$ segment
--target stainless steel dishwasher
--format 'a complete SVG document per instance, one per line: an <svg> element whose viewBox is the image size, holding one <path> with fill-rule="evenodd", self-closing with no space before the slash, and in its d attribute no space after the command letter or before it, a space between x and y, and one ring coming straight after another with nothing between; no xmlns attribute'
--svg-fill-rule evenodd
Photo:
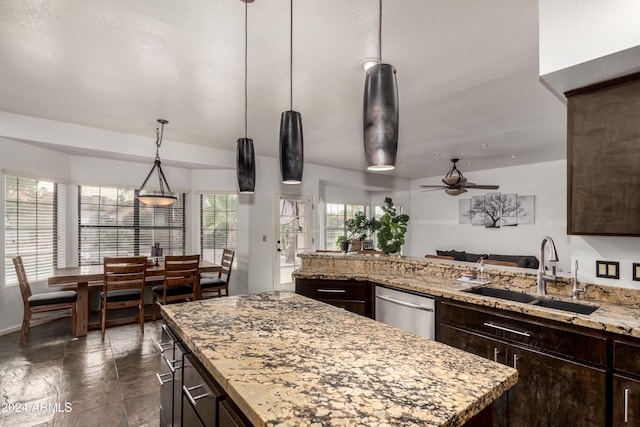
<svg viewBox="0 0 640 427"><path fill-rule="evenodd" d="M435 339L435 300L431 298L397 290L387 288L380 286L376 286L376 296L375 319L381 322L430 339Z"/></svg>

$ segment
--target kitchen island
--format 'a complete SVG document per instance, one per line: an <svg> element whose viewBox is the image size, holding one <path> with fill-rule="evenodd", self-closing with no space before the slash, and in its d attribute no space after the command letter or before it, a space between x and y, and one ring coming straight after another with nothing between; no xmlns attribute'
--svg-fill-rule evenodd
<svg viewBox="0 0 640 427"><path fill-rule="evenodd" d="M469 422L517 382L517 370L430 340L425 339L366 318L290 292L270 292L259 294L215 299L163 306L162 313L166 322L245 416L255 425L293 426L366 425L376 426L395 425L459 426Z"/></svg>

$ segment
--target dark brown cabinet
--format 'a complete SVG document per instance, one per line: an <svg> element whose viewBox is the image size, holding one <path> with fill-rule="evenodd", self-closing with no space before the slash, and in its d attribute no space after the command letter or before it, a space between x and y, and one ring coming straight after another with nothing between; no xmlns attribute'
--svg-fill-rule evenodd
<svg viewBox="0 0 640 427"><path fill-rule="evenodd" d="M636 426L640 425L640 344L637 340L623 339L615 339L613 342L613 364L614 372L612 386L612 426Z"/></svg>
<svg viewBox="0 0 640 427"><path fill-rule="evenodd" d="M628 78L604 83L567 93L568 132L567 151L567 215L568 234L605 235L640 235L640 199L635 195L640 187L640 163L637 155L640 144L640 81L636 74L635 79Z"/></svg>
<svg viewBox="0 0 640 427"><path fill-rule="evenodd" d="M516 368L519 376L517 385L495 403L494 426L605 426L607 419L606 393L607 387L606 358L607 343L606 338L597 334L591 335L585 331L570 330L551 323L542 322L537 319L521 318L513 313L487 309L455 302L442 301L439 306L440 313L439 340L455 347Z"/></svg>
<svg viewBox="0 0 640 427"><path fill-rule="evenodd" d="M345 281L339 281L312 279L296 279L295 292L301 295L321 301L370 318L374 318L373 286L368 282L351 280Z"/></svg>

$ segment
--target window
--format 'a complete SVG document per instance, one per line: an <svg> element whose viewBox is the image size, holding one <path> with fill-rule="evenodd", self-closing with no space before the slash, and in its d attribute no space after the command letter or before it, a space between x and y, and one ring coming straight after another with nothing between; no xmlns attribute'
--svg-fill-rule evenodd
<svg viewBox="0 0 640 427"><path fill-rule="evenodd" d="M58 218L64 218L64 188L52 181L6 175L5 180L5 285L17 285L17 278L13 265L12 258L19 255L22 257L26 272L30 280L44 279L51 275L54 268L64 264L64 221L58 222Z"/></svg>
<svg viewBox="0 0 640 427"><path fill-rule="evenodd" d="M136 190L110 187L79 186L79 265L102 264L104 256L132 256L143 255L150 256L152 244L159 243L164 255L184 255L186 250L185 194L178 194L178 199L172 206L150 206L140 203L136 197Z"/></svg>
<svg viewBox="0 0 640 427"><path fill-rule="evenodd" d="M367 207L363 205L332 204L328 203L326 204L325 227L325 249L336 249L336 243L338 236L345 235L349 236L346 227L344 224L346 220L352 218L358 210L367 213Z"/></svg>
<svg viewBox="0 0 640 427"><path fill-rule="evenodd" d="M200 197L200 237L201 257L205 260L217 263L222 259L222 253L224 248L237 250L237 216L238 196L234 194L202 194ZM237 259L234 256L234 265Z"/></svg>

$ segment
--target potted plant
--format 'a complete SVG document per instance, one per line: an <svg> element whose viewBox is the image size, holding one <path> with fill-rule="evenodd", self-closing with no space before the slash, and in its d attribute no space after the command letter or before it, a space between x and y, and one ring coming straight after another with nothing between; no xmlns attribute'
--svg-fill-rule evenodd
<svg viewBox="0 0 640 427"><path fill-rule="evenodd" d="M344 253L348 252L349 247L350 243L350 239L345 235L341 235L340 237L339 235L336 241L336 247L342 251Z"/></svg>
<svg viewBox="0 0 640 427"><path fill-rule="evenodd" d="M404 237L407 230L407 225L409 220L409 216L405 214L398 214L391 198L386 197L382 209L384 213L380 218L380 227L377 234L378 242L378 248L387 254L399 252L405 241Z"/></svg>
<svg viewBox="0 0 640 427"><path fill-rule="evenodd" d="M374 218L369 219L364 212L358 211L353 217L345 222L351 241L353 251L362 249L362 241L364 241L370 233L377 231L380 226L380 222Z"/></svg>

